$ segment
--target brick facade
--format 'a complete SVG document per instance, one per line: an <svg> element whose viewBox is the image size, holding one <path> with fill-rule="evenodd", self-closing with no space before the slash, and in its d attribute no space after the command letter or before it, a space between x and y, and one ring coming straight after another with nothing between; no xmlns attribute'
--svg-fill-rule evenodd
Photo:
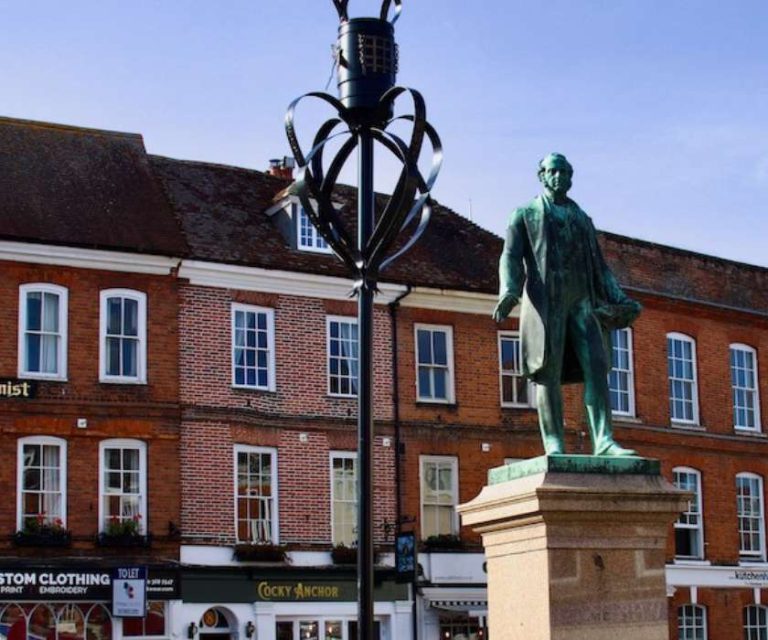
<svg viewBox="0 0 768 640"><path fill-rule="evenodd" d="M180 326L181 397L184 407L181 454L182 460L183 530L186 543L234 544L235 536L233 446L243 444L277 449L278 479L279 541L295 549L330 549L331 539L330 452L356 450L356 398L336 397L328 394L326 317L331 316L356 317L356 305L352 302L185 285L181 287ZM391 525L395 521L394 447L391 436L392 392L390 321L386 308L375 308L374 359L375 377L374 400L378 435L375 445L376 544L391 543ZM232 388L232 303L246 304L274 310L276 378L274 391ZM389 436L388 446L383 446L383 436ZM200 505L212 505L201 513Z"/></svg>
<svg viewBox="0 0 768 640"><path fill-rule="evenodd" d="M52 554L94 555L94 537L99 530L99 443L108 439L121 438L141 441L147 446L147 512L144 516L146 529L154 537L151 549L139 551L147 558L177 556L179 541L169 534L169 523L180 524L178 441L179 437L177 319L177 286L174 278L90 269L2 262L0 266L0 320L5 328L0 344L0 372L3 378L16 378L18 369L19 286L26 283L45 283L66 287L68 292L68 324L66 381L36 380L37 397L33 399L3 399L3 410L0 414L0 454L7 463L0 468L0 482L11 489L10 496L17 495L17 452L19 439L30 436L51 436L64 439L67 444L66 476L67 480L66 524L72 535L72 549ZM100 290L124 287L147 294L147 384L114 384L99 382L99 324ZM17 530L17 500L6 500L0 507L0 530L11 533ZM20 548L14 554L38 555L41 550ZM95 552L99 555L114 555L117 551L104 547ZM0 547L9 549L8 535L0 538ZM77 428L78 418L87 420L86 428Z"/></svg>

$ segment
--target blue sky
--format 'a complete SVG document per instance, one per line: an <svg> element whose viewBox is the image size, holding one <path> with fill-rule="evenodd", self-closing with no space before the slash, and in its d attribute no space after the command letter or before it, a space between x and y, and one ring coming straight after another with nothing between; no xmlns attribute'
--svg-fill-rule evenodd
<svg viewBox="0 0 768 640"><path fill-rule="evenodd" d="M576 167L572 194L601 229L768 267L768 3L764 0L506 0L406 0L396 30L401 62L400 83L421 90L427 101L429 117L443 138L447 158L434 192L439 201L468 216L485 228L501 234L510 210L537 194L536 162L554 149L565 153ZM336 38L337 19L330 0L98 0L1 2L0 68L3 74L0 115L143 133L150 153L264 169L269 158L288 154L282 120L289 101L305 92L324 89L331 70L330 46ZM350 15L374 15L380 3L373 0L350 0ZM308 110L306 132L319 113ZM379 186L386 188L388 175L380 175Z"/></svg>

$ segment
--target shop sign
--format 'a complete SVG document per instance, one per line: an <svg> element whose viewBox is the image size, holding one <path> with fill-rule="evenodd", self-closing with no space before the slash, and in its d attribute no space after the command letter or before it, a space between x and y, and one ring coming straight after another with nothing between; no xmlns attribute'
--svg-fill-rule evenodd
<svg viewBox="0 0 768 640"><path fill-rule="evenodd" d="M37 393L37 383L30 381L23 381L16 378L0 378L0 399L30 399L35 397Z"/></svg>
<svg viewBox="0 0 768 640"><path fill-rule="evenodd" d="M112 599L112 578L110 571L85 569L7 569L0 567L0 601L16 600L21 601L108 601ZM179 588L178 574L174 571L160 569L156 570L150 569L145 577L147 588L146 596L148 600L169 600L178 598Z"/></svg>
<svg viewBox="0 0 768 640"><path fill-rule="evenodd" d="M256 587L257 599L263 601L351 601L356 599L356 589L352 583L334 582L322 582L268 581L264 580L257 583Z"/></svg>
<svg viewBox="0 0 768 640"><path fill-rule="evenodd" d="M396 538L396 551L395 555L396 561L396 578L397 582L402 583L412 582L416 580L417 572L416 547L415 536L414 532L400 532Z"/></svg>
<svg viewBox="0 0 768 640"><path fill-rule="evenodd" d="M731 580L739 581L751 586L765 586L768 581L768 570L754 569L741 569L735 570Z"/></svg>
<svg viewBox="0 0 768 640"><path fill-rule="evenodd" d="M146 567L119 567L112 570L112 614L117 617L146 617L147 571Z"/></svg>

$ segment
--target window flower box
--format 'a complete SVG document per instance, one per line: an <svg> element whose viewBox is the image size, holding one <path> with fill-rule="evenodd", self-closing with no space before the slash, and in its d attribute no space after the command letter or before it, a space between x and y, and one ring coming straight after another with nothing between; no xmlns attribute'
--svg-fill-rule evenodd
<svg viewBox="0 0 768 640"><path fill-rule="evenodd" d="M423 541L422 544L424 551L445 551L460 550L466 548L459 536L451 534L441 534L430 536Z"/></svg>
<svg viewBox="0 0 768 640"><path fill-rule="evenodd" d="M104 547L118 547L147 548L151 546L152 537L150 534L145 535L126 533L121 533L111 534L106 532L98 533L96 540L97 546Z"/></svg>
<svg viewBox="0 0 768 640"><path fill-rule="evenodd" d="M64 528L61 518L57 518L50 520L43 514L38 514L36 517L27 519L22 530L16 532L13 536L13 543L17 546L67 547L71 545L71 532Z"/></svg>
<svg viewBox="0 0 768 640"><path fill-rule="evenodd" d="M267 543L246 543L235 545L233 554L235 559L239 561L256 562L271 562L275 563L287 561L287 547L284 545L275 545Z"/></svg>
<svg viewBox="0 0 768 640"><path fill-rule="evenodd" d="M356 546L347 546L342 544L333 547L331 551L331 557L334 564L343 565L356 564L358 555Z"/></svg>

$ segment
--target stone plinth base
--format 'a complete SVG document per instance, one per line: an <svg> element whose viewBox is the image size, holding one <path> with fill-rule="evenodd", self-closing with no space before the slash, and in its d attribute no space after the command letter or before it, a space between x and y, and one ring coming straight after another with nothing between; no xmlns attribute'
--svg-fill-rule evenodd
<svg viewBox="0 0 768 640"><path fill-rule="evenodd" d="M458 507L464 523L482 534L487 560L489 619L489 637L495 640L668 640L669 634L664 565L669 526L686 506L689 495L674 488L658 474L658 462L636 458L634 466L625 459L615 467L606 468L606 460L586 456L550 456L490 471L491 483L474 500Z"/></svg>

